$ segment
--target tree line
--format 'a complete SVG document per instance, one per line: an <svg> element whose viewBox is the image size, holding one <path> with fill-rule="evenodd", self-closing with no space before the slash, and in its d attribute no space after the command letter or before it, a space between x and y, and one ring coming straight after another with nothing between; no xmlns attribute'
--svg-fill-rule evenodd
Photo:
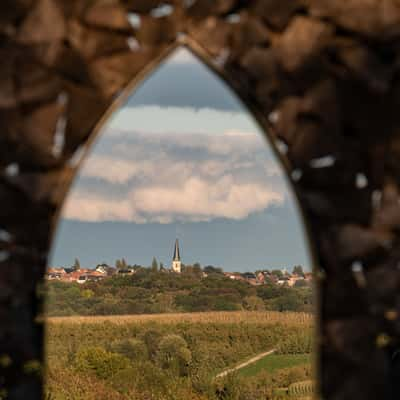
<svg viewBox="0 0 400 400"><path fill-rule="evenodd" d="M310 286L300 287L290 287L271 284L253 286L244 281L228 279L219 268L209 266L202 269L199 265L186 266L182 274L164 273L157 264L157 270L153 264L150 268L138 268L135 274L127 276L116 274L99 282L89 282L83 285L53 281L46 282L47 305L46 310L48 316L91 315L116 315L182 312L225 311L243 310L258 311L264 310L312 312L312 290ZM207 270L207 276L202 275Z"/></svg>

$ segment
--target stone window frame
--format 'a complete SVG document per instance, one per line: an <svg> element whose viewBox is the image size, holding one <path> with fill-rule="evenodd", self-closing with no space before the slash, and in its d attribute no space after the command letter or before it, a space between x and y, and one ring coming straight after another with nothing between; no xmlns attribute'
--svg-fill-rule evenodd
<svg viewBox="0 0 400 400"><path fill-rule="evenodd" d="M399 47L396 42L400 35L400 10L396 1L288 0L6 0L1 6L0 118L2 129L0 140L0 196L2 207L0 214L0 384L9 399L40 399L44 384L40 373L31 374L43 364L44 321L38 319L43 306L40 288L54 229L61 205L82 158L97 134L104 119L175 46L187 45L232 88L264 130L287 173L300 205L313 248L318 298L317 340L318 374L323 399L375 399L390 396L394 374L390 357L399 344L400 273L398 248L400 219L399 179L400 125Z"/></svg>

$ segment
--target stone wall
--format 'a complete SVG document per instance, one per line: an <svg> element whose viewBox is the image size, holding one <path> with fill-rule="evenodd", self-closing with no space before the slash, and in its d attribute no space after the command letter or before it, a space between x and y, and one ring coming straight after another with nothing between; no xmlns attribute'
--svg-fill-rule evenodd
<svg viewBox="0 0 400 400"><path fill-rule="evenodd" d="M5 388L8 399L40 399L42 380L25 365L43 361L43 324L35 319L43 304L36 291L44 272L52 233L62 201L79 164L79 157L97 134L96 125L117 98L123 98L175 45L186 44L231 85L267 132L290 176L301 204L315 251L319 298L319 375L324 399L388 399L393 371L390 355L399 343L400 273L399 264L400 205L399 201L400 153L400 2L396 0L185 0L166 1L143 0L3 0L0 7L0 205L0 386ZM133 13L133 25L128 22L127 13Z"/></svg>

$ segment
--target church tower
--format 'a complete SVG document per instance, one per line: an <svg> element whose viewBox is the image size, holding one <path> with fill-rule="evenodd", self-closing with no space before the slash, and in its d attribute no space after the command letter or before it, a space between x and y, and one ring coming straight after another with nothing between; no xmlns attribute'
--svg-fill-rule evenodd
<svg viewBox="0 0 400 400"><path fill-rule="evenodd" d="M179 243L178 239L176 239L174 253L172 264L172 271L177 273L181 273L181 263L179 247Z"/></svg>

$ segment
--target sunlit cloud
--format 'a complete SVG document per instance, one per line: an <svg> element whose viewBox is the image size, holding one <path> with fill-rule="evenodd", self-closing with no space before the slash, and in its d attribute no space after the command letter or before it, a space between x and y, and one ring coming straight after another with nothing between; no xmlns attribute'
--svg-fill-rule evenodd
<svg viewBox="0 0 400 400"><path fill-rule="evenodd" d="M236 220L246 218L252 213L261 211L272 205L284 204L286 190L280 177L281 172L276 162L267 151L264 138L251 132L228 131L218 135L192 134L159 134L131 133L123 136L110 133L83 166L80 177L66 203L64 210L64 218L95 222L106 221L128 221L138 223L168 223L176 221L209 221L219 218L226 218Z"/></svg>
<svg viewBox="0 0 400 400"><path fill-rule="evenodd" d="M182 187L150 187L141 189L133 193L132 199L140 214L145 215L150 221L159 222L164 218L171 222L175 220L194 221L208 221L215 218L241 219L247 217L250 213L263 210L269 205L280 203L284 200L280 194L258 184L235 183L234 178L227 174L212 184L208 181L195 177L187 179Z"/></svg>
<svg viewBox="0 0 400 400"><path fill-rule="evenodd" d="M95 193L90 193L78 188L67 201L63 213L65 218L83 221L97 222L104 221L136 221L140 218L136 215L135 215L130 203L129 199L112 199L101 196Z"/></svg>
<svg viewBox="0 0 400 400"><path fill-rule="evenodd" d="M94 178L117 184L122 184L126 183L144 168L136 163L125 160L117 159L109 156L101 155L90 157L90 161L86 163L83 170L85 177Z"/></svg>
<svg viewBox="0 0 400 400"><path fill-rule="evenodd" d="M225 175L217 184L211 186L209 182L198 178L191 178L185 182L184 187L173 187L151 186L131 191L126 198L112 199L91 193L83 193L78 190L67 202L64 212L66 218L93 222L106 221L126 221L138 223L147 223L151 222L164 223L170 223L176 221L190 222L209 221L216 218L241 219L256 211L261 211L270 205L283 203L283 196L279 193L257 184L235 184L232 177Z"/></svg>

